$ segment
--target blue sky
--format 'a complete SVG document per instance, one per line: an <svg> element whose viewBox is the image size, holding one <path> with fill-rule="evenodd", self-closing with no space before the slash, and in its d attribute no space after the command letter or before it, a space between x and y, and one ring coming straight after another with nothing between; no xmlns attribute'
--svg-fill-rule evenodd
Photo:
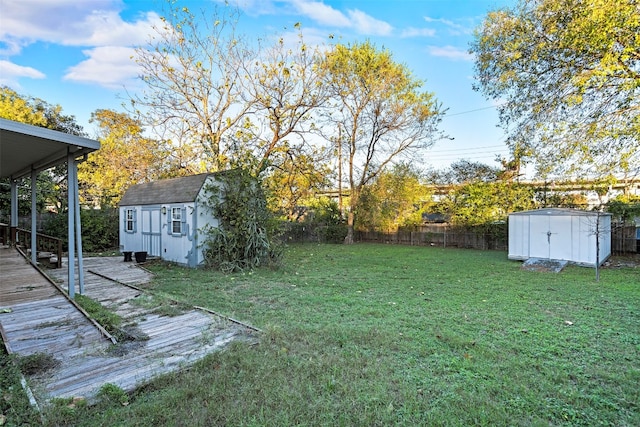
<svg viewBox="0 0 640 427"><path fill-rule="evenodd" d="M391 51L396 61L405 64L418 78L426 81L424 89L434 92L448 112L440 127L453 138L436 144L425 158L430 166L440 169L461 158L495 165L495 155L507 155L503 132L497 127L498 119L494 104L473 90L473 59L467 52L475 28L488 10L516 4L514 0L234 0L243 12L238 28L251 39L292 31L294 23L301 23L307 43L326 43L330 34L336 40L345 43L368 40ZM163 0L0 0L0 85L7 85L21 94L37 97L62 106L64 113L73 115L92 137L95 131L88 121L93 110L106 108L122 111L121 105L126 97L125 90L135 90L137 70L131 58L134 46L144 44L151 26L159 21ZM178 0L193 11L214 6L216 0Z"/></svg>

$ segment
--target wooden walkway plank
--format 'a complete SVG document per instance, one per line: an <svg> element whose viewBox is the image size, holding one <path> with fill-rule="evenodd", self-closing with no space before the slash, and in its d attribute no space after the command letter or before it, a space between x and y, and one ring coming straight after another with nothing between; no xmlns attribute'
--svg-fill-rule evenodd
<svg viewBox="0 0 640 427"><path fill-rule="evenodd" d="M9 307L10 313L0 313L0 322L12 351L20 355L42 352L49 354L61 362L58 367L50 371L30 377L37 399L43 402L52 398L81 397L93 400L103 384L112 383L130 392L158 375L181 369L224 347L233 340L252 338L249 330L213 314L193 309L171 318L153 312L154 307L149 307L153 298L143 291L122 284L126 283L138 287L150 281L153 277L149 272L119 258L88 258L84 260L85 279L84 294L122 317L126 327L135 327L137 331L149 339L142 341L121 343L114 347L101 334L72 304L14 251L0 250L0 268L3 274L0 289L0 307ZM51 278L62 288L67 288L67 269L47 270Z"/></svg>

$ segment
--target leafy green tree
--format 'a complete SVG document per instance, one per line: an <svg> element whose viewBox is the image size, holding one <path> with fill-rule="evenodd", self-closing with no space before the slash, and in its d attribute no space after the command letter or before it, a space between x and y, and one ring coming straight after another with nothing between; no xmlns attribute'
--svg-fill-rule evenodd
<svg viewBox="0 0 640 427"><path fill-rule="evenodd" d="M337 201L325 196L311 198L305 201L303 211L304 215L303 222L290 222L288 225L290 232L297 227L300 235L306 235L315 241L326 243L341 243L343 242L347 232L345 221Z"/></svg>
<svg viewBox="0 0 640 427"><path fill-rule="evenodd" d="M523 158L533 158L541 174L585 171L592 173L640 171L640 36L640 2L633 0L520 0L515 7L499 9L489 13L477 31L470 50L476 57L476 88L489 98L501 102L499 108L501 124L509 134L508 142L514 152Z"/></svg>
<svg viewBox="0 0 640 427"><path fill-rule="evenodd" d="M444 184L459 184L479 181L486 182L496 181L501 172L500 168L495 167L478 162L469 161L464 158L453 163L446 169L439 171L431 171L427 176L427 181L431 183L439 185Z"/></svg>
<svg viewBox="0 0 640 427"><path fill-rule="evenodd" d="M419 173L408 164L396 164L390 171L383 172L376 178L374 183L363 188L357 213L358 221L358 228L367 230L388 231L396 231L400 226L416 225L422 223L422 214L425 207L431 204L430 190L421 182Z"/></svg>
<svg viewBox="0 0 640 427"><path fill-rule="evenodd" d="M324 196L311 198L305 204L312 213L309 219L317 223L328 225L338 225L344 223L343 218L336 201Z"/></svg>
<svg viewBox="0 0 640 427"><path fill-rule="evenodd" d="M330 170L321 162L317 161L318 157L299 154L297 156L288 158L277 166L272 168L262 181L266 190L268 206L271 211L289 220L297 220L300 213L300 206L304 201L314 197L316 193L329 187Z"/></svg>
<svg viewBox="0 0 640 427"><path fill-rule="evenodd" d="M320 64L332 99L328 105L327 128L334 133L329 137L338 144L338 161L345 172L350 194L350 204L347 216L348 233L344 243L353 243L355 216L363 189L385 170L393 161L409 160L422 150L431 146L442 136L437 127L443 112L433 93L420 91L424 82L415 78L405 66L394 62L389 50L378 50L369 42L346 45L338 44L328 51Z"/></svg>
<svg viewBox="0 0 640 427"><path fill-rule="evenodd" d="M632 221L636 218L640 218L640 196L628 195L621 195L608 202L606 209L620 220L623 222Z"/></svg>
<svg viewBox="0 0 640 427"><path fill-rule="evenodd" d="M237 32L236 26L240 16L238 9L227 4L203 9L197 13L168 0L162 23L155 28L148 44L137 49L136 60L142 69L143 90L131 96L131 110L152 131L171 141L176 161L171 164L172 174L184 174L240 168L260 177L280 199L277 207L289 214L296 199L303 197L324 180L317 177L327 169L321 164L322 146L313 145L306 136L313 127L312 111L324 103L326 95L317 70L318 50L305 44L301 34L295 46L289 46L281 37L271 44L271 38L248 41Z"/></svg>
<svg viewBox="0 0 640 427"><path fill-rule="evenodd" d="M232 163L234 167L249 168L261 178L267 190L269 208L292 220L298 212L297 206L300 201L328 185L330 171L325 161L327 157L326 148L312 141L308 136L315 127L313 113L327 101L327 94L316 66L320 55L317 48L307 47L300 32L296 44L290 47L281 37L274 44L259 48L260 54L259 59L249 64L245 74L252 77L244 80L245 90L243 98L247 104L251 105L244 126L234 134L236 145L232 148L230 156L238 160Z"/></svg>
<svg viewBox="0 0 640 427"><path fill-rule="evenodd" d="M586 209L588 205L588 201L586 197L583 193L574 193L568 192L550 191L546 188L536 190L536 199L541 207L556 207L563 208Z"/></svg>
<svg viewBox="0 0 640 427"><path fill-rule="evenodd" d="M82 197L85 201L92 201L101 206L115 206L129 186L140 183L151 181L162 176L168 165L168 152L161 142L144 136L144 130L140 122L123 113L119 113L111 110L96 110L91 117L91 122L98 124L98 138L101 144L101 149L89 154L87 161L80 164L78 170L78 176L83 185Z"/></svg>
<svg viewBox="0 0 640 427"><path fill-rule="evenodd" d="M521 184L507 181L485 182L477 181L461 185L453 190L438 203L437 210L448 215L452 224L459 226L480 226L506 220L509 213L531 209L535 207L533 188Z"/></svg>
<svg viewBox="0 0 640 427"><path fill-rule="evenodd" d="M35 99L29 98L23 96L6 86L0 88L0 116L2 118L36 126L47 127L47 121L42 110L35 108Z"/></svg>
<svg viewBox="0 0 640 427"><path fill-rule="evenodd" d="M52 105L41 99L29 96L21 95L12 89L3 85L0 89L0 117L18 122L46 128L79 136L86 136L86 134L81 126L76 123L75 116L63 114L63 108L59 105Z"/></svg>
<svg viewBox="0 0 640 427"><path fill-rule="evenodd" d="M114 207L105 206L100 209L81 209L80 214L82 226L83 246L83 251L90 252L97 252L118 249L119 240L119 222L118 209ZM68 250L68 211L55 215L49 216L43 226L43 232L48 235L61 239L63 243L63 250Z"/></svg>

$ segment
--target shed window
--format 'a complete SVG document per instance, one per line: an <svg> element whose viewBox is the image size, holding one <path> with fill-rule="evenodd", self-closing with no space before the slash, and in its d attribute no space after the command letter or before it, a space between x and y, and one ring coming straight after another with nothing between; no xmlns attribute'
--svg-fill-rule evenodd
<svg viewBox="0 0 640 427"><path fill-rule="evenodd" d="M171 229L173 234L182 234L182 209L179 207L174 207L172 208L171 209Z"/></svg>
<svg viewBox="0 0 640 427"><path fill-rule="evenodd" d="M134 233L136 230L136 223L135 210L133 209L126 209L125 212L125 231L130 233Z"/></svg>

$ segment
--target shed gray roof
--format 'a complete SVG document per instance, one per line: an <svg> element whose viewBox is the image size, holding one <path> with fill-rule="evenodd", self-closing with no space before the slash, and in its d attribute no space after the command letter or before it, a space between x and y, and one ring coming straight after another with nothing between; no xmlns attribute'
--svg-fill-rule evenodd
<svg viewBox="0 0 640 427"><path fill-rule="evenodd" d="M175 203L194 202L205 182L206 178L214 175L207 173L195 175L162 180L146 183L133 185L124 194L119 204L121 206L150 205L170 203Z"/></svg>
<svg viewBox="0 0 640 427"><path fill-rule="evenodd" d="M605 213L593 211L587 211L575 209L563 208L541 208L543 209L538 209L511 213L510 215L539 215L568 216L592 216L600 214L601 215L612 215L609 213Z"/></svg>

